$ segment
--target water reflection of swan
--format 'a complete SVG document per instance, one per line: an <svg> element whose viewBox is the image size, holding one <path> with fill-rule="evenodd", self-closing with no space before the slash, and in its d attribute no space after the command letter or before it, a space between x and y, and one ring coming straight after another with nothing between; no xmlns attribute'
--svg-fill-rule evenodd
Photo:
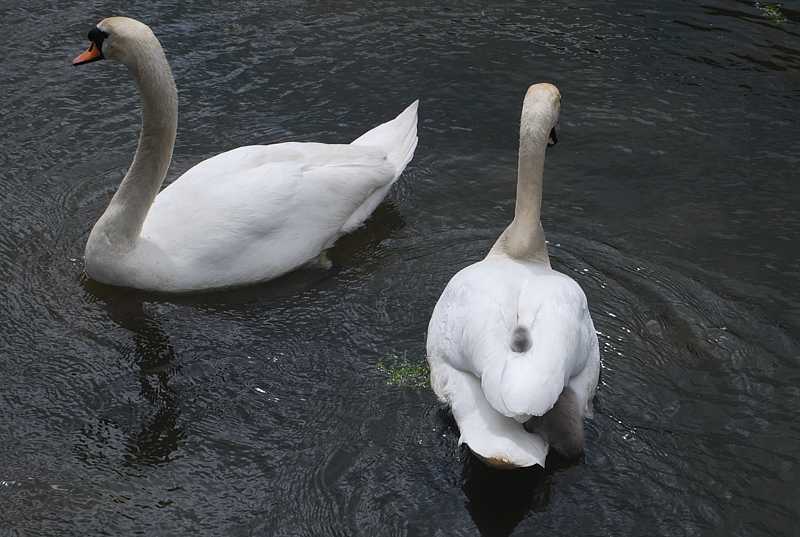
<svg viewBox="0 0 800 537"><path fill-rule="evenodd" d="M550 499L551 475L540 468L530 468L516 472L501 471L485 466L476 457L468 456L464 466L462 489L467 498L467 510L482 535L497 537L505 537L512 534L515 528L533 511L544 511L548 506Z"/></svg>
<svg viewBox="0 0 800 537"><path fill-rule="evenodd" d="M141 396L149 403L151 411L142 413L138 429L129 431L126 460L134 464L153 464L167 461L178 449L184 433L179 424L179 394L170 382L175 373L179 371L179 364L174 348L156 320L144 310L144 303L136 294L116 293L112 300L106 302L108 312L112 320L121 327L132 332L133 346L129 356L130 361L138 367L138 375Z"/></svg>

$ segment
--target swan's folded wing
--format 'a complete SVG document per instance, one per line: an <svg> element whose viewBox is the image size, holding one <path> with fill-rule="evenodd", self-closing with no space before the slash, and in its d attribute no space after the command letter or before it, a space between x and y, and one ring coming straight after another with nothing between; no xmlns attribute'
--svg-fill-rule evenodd
<svg viewBox="0 0 800 537"><path fill-rule="evenodd" d="M236 256L245 254L253 258L279 252L287 265L300 264L314 257L337 236L350 215L381 185L392 180L393 169L380 149L347 145L297 144L270 146L252 146L233 150L198 164L158 195L146 219L142 235L165 251L182 255L185 262L224 263L232 265Z"/></svg>
<svg viewBox="0 0 800 537"><path fill-rule="evenodd" d="M526 275L517 262L507 260L502 263L494 260L485 260L461 269L450 281L437 302L429 324L428 339L429 353L444 357L449 365L479 377L488 364L499 353L504 355L509 348L510 335L516 325L518 296L518 281Z"/></svg>
<svg viewBox="0 0 800 537"><path fill-rule="evenodd" d="M297 198L302 177L301 168L298 164L277 163L255 168L242 169L227 174L222 182L211 179L199 181L196 175L184 182L184 176L160 193L154 202L144 223L142 237L185 262L203 260L210 263L220 262L252 244L254 240L271 235L287 225L297 204Z"/></svg>
<svg viewBox="0 0 800 537"><path fill-rule="evenodd" d="M358 146L334 146L322 144L301 144L306 152L306 157L303 161L301 190L304 202L336 212L335 217L340 229L371 195L379 189L390 186L397 172L382 149Z"/></svg>
<svg viewBox="0 0 800 537"><path fill-rule="evenodd" d="M329 144L306 142L287 142L277 144L244 146L224 152L201 162L192 167L174 182L170 187L177 184L190 185L196 188L200 188L210 182L221 184L236 180L243 174L256 170L264 170L268 165L297 164L306 169L316 169L328 167L356 167L378 172L380 185L389 182L394 177L393 169L387 161L387 155L383 150L374 147L356 146L348 144Z"/></svg>

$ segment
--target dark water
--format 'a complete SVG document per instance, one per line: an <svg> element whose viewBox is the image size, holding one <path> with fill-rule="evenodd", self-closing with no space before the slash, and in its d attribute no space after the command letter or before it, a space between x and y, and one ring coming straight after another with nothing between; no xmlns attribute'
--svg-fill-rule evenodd
<svg viewBox="0 0 800 537"><path fill-rule="evenodd" d="M800 509L800 222L797 171L800 161L800 7L786 3L777 11L757 2L450 2L450 7L412 2L158 2L120 3L99 1L53 6L53 2L5 2L0 9L0 135L0 331L0 535L448 536L453 535L797 535ZM123 68L106 62L75 69L69 65L95 21L112 14L132 15L149 23L165 45L179 86L181 115L171 180L199 160L234 146L292 140L347 141L421 97L421 144L404 177L365 228L336 244L331 271L304 271L270 284L180 300L106 288L83 279L81 254L90 229L113 193L133 153L138 127L138 98ZM560 144L548 157L544 214L554 265L585 287L601 340L603 371L585 459L574 465L553 459L548 471L491 472L457 448L457 430L429 391L387 385L379 361L423 363L426 326L433 305L452 273L481 258L512 215L517 122L526 85L545 79L559 84L563 97Z"/></svg>

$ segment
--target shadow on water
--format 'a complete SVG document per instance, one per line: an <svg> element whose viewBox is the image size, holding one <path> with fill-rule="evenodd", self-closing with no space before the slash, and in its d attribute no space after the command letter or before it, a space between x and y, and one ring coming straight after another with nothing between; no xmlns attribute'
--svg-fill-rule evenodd
<svg viewBox="0 0 800 537"><path fill-rule="evenodd" d="M460 447L463 462L462 475L462 491L466 497L466 508L481 535L485 537L508 537L532 512L543 512L548 509L551 496L553 475L565 469L573 467L582 463L582 459L574 460L566 459L551 450L547 457L545 469L538 466L512 470L495 469L488 466L472 453L465 444ZM457 425L450 411L441 405L438 409L438 418L455 437L459 435Z"/></svg>
<svg viewBox="0 0 800 537"><path fill-rule="evenodd" d="M111 307L115 301L136 301L141 305L147 302L204 307L226 307L273 301L291 297L313 288L333 276L332 272L316 267L300 268L277 279L265 283L228 289L186 294L174 294L144 291L108 285L93 280L84 274L81 282L85 290L95 298Z"/></svg>
<svg viewBox="0 0 800 537"><path fill-rule="evenodd" d="M488 467L465 447L466 459L464 464L462 489L467 498L467 510L481 534L486 537L507 537L532 512L539 512L547 509L551 493L551 475L553 471L548 459L548 470L537 467L513 470L499 470Z"/></svg>
<svg viewBox="0 0 800 537"><path fill-rule="evenodd" d="M185 434L179 423L179 393L169 382L180 369L179 359L168 337L161 328L157 319L146 312L143 299L133 293L127 293L108 301L98 297L104 304L109 316L116 324L132 333L133 343L129 358L130 363L138 367L138 380L140 384L140 395L150 404L151 410L142 414L138 430L132 430L128 439L126 461L130 464L156 464L169 461L172 454L176 452Z"/></svg>
<svg viewBox="0 0 800 537"><path fill-rule="evenodd" d="M371 259L375 250L385 239L390 238L405 227L405 221L399 209L390 201L383 201L370 217L366 223L352 233L342 236L329 251L329 255L335 266L356 266Z"/></svg>

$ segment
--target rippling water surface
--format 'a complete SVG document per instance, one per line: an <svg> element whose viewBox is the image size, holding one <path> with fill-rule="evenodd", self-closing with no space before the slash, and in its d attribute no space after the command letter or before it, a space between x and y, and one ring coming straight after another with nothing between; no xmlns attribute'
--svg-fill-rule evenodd
<svg viewBox="0 0 800 537"><path fill-rule="evenodd" d="M800 163L800 13L797 6L742 1L578 2L151 2L5 2L0 9L0 96L0 278L0 535L276 535L280 536L433 535L798 535L800 488L800 224L797 170ZM133 156L138 128L138 97L123 67L102 62L75 69L70 64L94 22L116 13L148 21L165 46L180 91L180 125L170 181L197 161L238 145L296 140L349 141L421 97L420 146L405 175L365 227L332 248L333 269L301 271L270 284L189 298L156 296L99 286L82 277L82 247ZM423 363L426 323L440 291L457 270L481 258L512 216L518 112L527 84L547 79L559 85L563 95L560 143L548 156L543 218L555 267L575 278L587 292L601 343L603 366L595 419L587 423L588 452L577 465L554 459L547 471L490 472L457 447L458 431L429 390L388 385L379 362Z"/></svg>

